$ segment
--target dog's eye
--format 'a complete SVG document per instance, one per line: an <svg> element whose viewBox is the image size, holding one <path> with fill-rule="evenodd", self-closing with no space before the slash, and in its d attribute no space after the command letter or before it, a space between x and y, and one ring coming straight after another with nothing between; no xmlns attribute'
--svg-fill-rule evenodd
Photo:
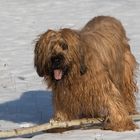
<svg viewBox="0 0 140 140"><path fill-rule="evenodd" d="M68 49L68 45L64 43L62 43L61 46L63 50L67 50Z"/></svg>

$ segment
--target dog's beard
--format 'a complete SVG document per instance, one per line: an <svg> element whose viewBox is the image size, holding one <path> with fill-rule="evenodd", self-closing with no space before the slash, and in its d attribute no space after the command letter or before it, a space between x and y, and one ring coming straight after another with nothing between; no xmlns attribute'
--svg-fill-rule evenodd
<svg viewBox="0 0 140 140"><path fill-rule="evenodd" d="M52 57L51 56L50 62L48 68L48 76L50 76L52 80L59 81L63 79L64 79L64 77L68 74L69 68L69 66L65 63L65 59L63 55L57 55Z"/></svg>

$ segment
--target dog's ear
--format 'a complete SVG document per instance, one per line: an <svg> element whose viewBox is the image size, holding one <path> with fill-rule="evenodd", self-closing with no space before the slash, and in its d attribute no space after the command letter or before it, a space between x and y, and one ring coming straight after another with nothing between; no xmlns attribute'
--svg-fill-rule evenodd
<svg viewBox="0 0 140 140"><path fill-rule="evenodd" d="M80 49L79 47L80 59L80 73L81 75L85 74L87 70L87 65L86 67L85 60L84 51L82 47L84 46L81 45Z"/></svg>
<svg viewBox="0 0 140 140"><path fill-rule="evenodd" d="M54 35L54 31L52 30L48 30L48 31L40 35L38 39L35 44L34 55L34 67L35 67L37 72L40 77L43 77L45 74L46 64L46 60L45 56L47 49L50 38L50 37Z"/></svg>
<svg viewBox="0 0 140 140"><path fill-rule="evenodd" d="M84 56L81 56L80 65L80 74L82 75L86 73L87 69L87 68L84 61Z"/></svg>
<svg viewBox="0 0 140 140"><path fill-rule="evenodd" d="M40 47L40 43L38 40L35 45L34 54L34 67L36 68L37 74L41 77L45 76L44 75L43 69L42 68L41 55Z"/></svg>

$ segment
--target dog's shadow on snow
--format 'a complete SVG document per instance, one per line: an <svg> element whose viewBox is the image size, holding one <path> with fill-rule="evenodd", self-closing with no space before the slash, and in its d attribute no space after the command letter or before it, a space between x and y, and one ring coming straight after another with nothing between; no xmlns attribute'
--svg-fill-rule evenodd
<svg viewBox="0 0 140 140"><path fill-rule="evenodd" d="M38 91L28 91L23 93L21 97L13 101L10 101L0 104L0 120L13 121L11 122L20 123L26 122L39 124L40 123L48 122L52 117L53 110L52 105L52 93L48 91L45 91L42 90Z"/></svg>

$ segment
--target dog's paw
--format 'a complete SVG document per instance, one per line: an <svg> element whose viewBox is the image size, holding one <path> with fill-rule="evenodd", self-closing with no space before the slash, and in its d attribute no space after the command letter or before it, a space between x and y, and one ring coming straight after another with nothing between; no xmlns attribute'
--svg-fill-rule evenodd
<svg viewBox="0 0 140 140"><path fill-rule="evenodd" d="M115 124L117 125L108 123L104 125L103 129L106 130L111 130L120 132L123 131L127 131L134 130L138 128L139 127L132 122L126 124L122 122L123 123Z"/></svg>
<svg viewBox="0 0 140 140"><path fill-rule="evenodd" d="M50 119L49 123L51 123L51 124L56 122L60 122L54 118L53 118L51 119Z"/></svg>

